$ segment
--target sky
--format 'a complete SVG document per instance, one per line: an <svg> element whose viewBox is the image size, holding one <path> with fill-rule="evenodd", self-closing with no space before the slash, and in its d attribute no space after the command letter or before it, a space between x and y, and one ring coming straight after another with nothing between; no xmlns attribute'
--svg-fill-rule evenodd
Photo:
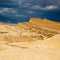
<svg viewBox="0 0 60 60"><path fill-rule="evenodd" d="M22 22L25 21L29 21L30 18L35 18L33 17L38 18L45 18L55 21L60 22L60 0L0 0L0 22L14 23Z"/></svg>

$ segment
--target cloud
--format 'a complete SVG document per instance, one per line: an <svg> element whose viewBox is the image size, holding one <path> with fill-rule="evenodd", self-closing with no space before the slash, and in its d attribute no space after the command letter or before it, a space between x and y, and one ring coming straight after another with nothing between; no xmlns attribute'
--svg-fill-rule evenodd
<svg viewBox="0 0 60 60"><path fill-rule="evenodd" d="M21 17L25 15L18 13L21 12L17 10L19 9L9 8L0 8L0 14L5 15L12 16Z"/></svg>
<svg viewBox="0 0 60 60"><path fill-rule="evenodd" d="M18 1L22 4L19 6L25 7L23 8L31 9L29 8L40 10L38 9L43 10L49 10L60 9L59 7L60 5L60 0L21 0L23 1L20 0ZM27 2L26 3L26 1L27 1ZM23 2L25 3L22 3ZM43 6L43 7L42 8L42 6Z"/></svg>
<svg viewBox="0 0 60 60"><path fill-rule="evenodd" d="M31 9L42 10L53 10L58 9L58 6L50 5L43 7L42 7L39 5L34 5L36 6L32 6Z"/></svg>
<svg viewBox="0 0 60 60"><path fill-rule="evenodd" d="M12 8L0 8L0 13L15 13L16 11Z"/></svg>
<svg viewBox="0 0 60 60"><path fill-rule="evenodd" d="M41 10L39 9L43 10L42 6L41 8L40 5L34 5L36 6L32 6L31 9L34 9Z"/></svg>
<svg viewBox="0 0 60 60"><path fill-rule="evenodd" d="M58 6L49 5L51 6L46 6L45 9L48 10L58 9Z"/></svg>
<svg viewBox="0 0 60 60"><path fill-rule="evenodd" d="M14 16L19 17L25 16L22 14L17 14Z"/></svg>
<svg viewBox="0 0 60 60"><path fill-rule="evenodd" d="M30 14L34 13L34 11L27 10L29 11L26 12Z"/></svg>

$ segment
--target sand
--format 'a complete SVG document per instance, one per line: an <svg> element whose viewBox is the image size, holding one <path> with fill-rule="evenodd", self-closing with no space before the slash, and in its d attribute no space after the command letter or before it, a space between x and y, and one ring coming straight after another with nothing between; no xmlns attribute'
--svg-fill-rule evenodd
<svg viewBox="0 0 60 60"><path fill-rule="evenodd" d="M23 42L17 43L15 42L8 44L5 42L1 41L0 44L0 60L60 60L60 34L58 34L54 36L41 42L42 41L28 42Z"/></svg>

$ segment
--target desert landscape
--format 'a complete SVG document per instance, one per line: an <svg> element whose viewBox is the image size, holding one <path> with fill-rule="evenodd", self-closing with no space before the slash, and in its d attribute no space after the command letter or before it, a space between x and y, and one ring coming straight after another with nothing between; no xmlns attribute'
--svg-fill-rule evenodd
<svg viewBox="0 0 60 60"><path fill-rule="evenodd" d="M17 24L10 24L0 23L0 60L60 60L60 23L59 22L55 22L47 19L46 18L42 19L38 18L32 18L28 21L30 22L21 22Z"/></svg>

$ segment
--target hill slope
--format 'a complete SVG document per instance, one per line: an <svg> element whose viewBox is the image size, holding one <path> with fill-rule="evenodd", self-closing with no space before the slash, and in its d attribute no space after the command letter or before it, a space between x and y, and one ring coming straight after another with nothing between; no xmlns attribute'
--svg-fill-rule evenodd
<svg viewBox="0 0 60 60"><path fill-rule="evenodd" d="M19 23L15 25L1 24L0 25L0 40L4 40L7 41L5 40L10 41L18 41L16 42L21 41L25 41L23 42L31 41L40 40L44 40L45 38L49 38L55 35L60 33L60 29L59 26L60 28L60 23L54 22L49 20L36 18L31 18L29 22L25 22Z"/></svg>
<svg viewBox="0 0 60 60"><path fill-rule="evenodd" d="M35 18L31 18L29 22L24 22L13 25L9 24L0 24L0 60L60 60L60 23L55 22L45 19Z"/></svg>

